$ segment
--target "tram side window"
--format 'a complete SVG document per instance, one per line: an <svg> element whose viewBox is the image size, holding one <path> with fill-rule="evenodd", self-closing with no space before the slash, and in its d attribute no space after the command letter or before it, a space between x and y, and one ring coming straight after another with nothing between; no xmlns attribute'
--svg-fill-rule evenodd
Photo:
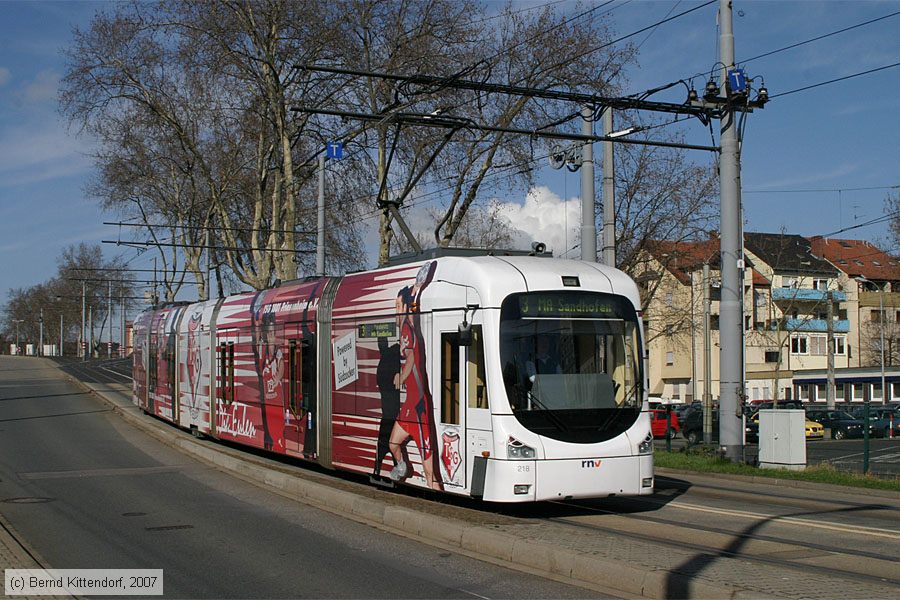
<svg viewBox="0 0 900 600"><path fill-rule="evenodd" d="M156 388L158 374L157 367L157 350L155 344L151 343L150 345L148 355L149 385L150 389L155 391L155 386Z"/></svg>
<svg viewBox="0 0 900 600"><path fill-rule="evenodd" d="M234 342L218 344L220 387L219 385L217 397L226 403L232 402L234 398Z"/></svg>
<svg viewBox="0 0 900 600"><path fill-rule="evenodd" d="M175 387L175 372L176 374L175 354L174 350L171 346L171 344L167 344L167 347L165 351L165 357L167 368L168 390L169 388L170 393L174 395Z"/></svg>
<svg viewBox="0 0 900 600"><path fill-rule="evenodd" d="M302 350L298 345L297 340L289 340L289 347L288 359L289 367L289 395L288 399L289 409L294 415L298 415L303 392L302 380L300 376L302 361Z"/></svg>
<svg viewBox="0 0 900 600"><path fill-rule="evenodd" d="M460 424L459 411L459 336L457 332L441 333L441 423Z"/></svg>
<svg viewBox="0 0 900 600"><path fill-rule="evenodd" d="M468 351L467 367L468 397L468 406L472 408L487 409L489 404L485 379L484 346L481 325L472 325L473 342Z"/></svg>
<svg viewBox="0 0 900 600"><path fill-rule="evenodd" d="M289 376L289 395L288 399L290 412L298 416L302 410L310 410L311 400L309 396L312 392L312 380L314 364L310 350L311 345L309 340L289 340Z"/></svg>

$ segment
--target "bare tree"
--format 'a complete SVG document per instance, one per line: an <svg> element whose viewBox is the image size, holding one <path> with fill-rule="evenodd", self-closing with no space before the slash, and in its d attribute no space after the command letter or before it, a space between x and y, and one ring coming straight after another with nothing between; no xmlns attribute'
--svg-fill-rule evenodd
<svg viewBox="0 0 900 600"><path fill-rule="evenodd" d="M872 317L860 324L861 330L860 342L861 364L868 367L880 367L882 358L882 338L883 340L883 354L885 366L890 367L900 364L900 325L895 318L886 317L892 307L885 307L886 313L879 315L877 319Z"/></svg>
<svg viewBox="0 0 900 600"><path fill-rule="evenodd" d="M119 308L124 298L127 306L131 306L134 292L132 278L121 259L104 259L99 245L81 244L66 247L57 260L58 269L55 277L43 283L30 287L10 290L6 313L2 326L5 339L14 341L17 320L20 339L23 343L38 343L42 311L44 322L44 338L46 343L59 343L59 316L63 317L63 337L67 343L79 338L82 312L82 291L87 305L97 308L92 312L93 322L87 325L99 326L99 340L110 325L108 321L109 294L111 289L115 308Z"/></svg>
<svg viewBox="0 0 900 600"><path fill-rule="evenodd" d="M61 98L64 113L101 140L104 151L98 154L98 164L115 170L125 163L110 164L110 157L119 155L133 126L152 132L150 148L139 148L146 156L168 162L150 169L133 168L123 176L144 178L144 182L125 186L147 205L147 216L157 207L166 224L175 228L173 243L183 242L186 266L201 280L197 235L209 228L215 233L214 253L243 282L256 288L266 287L274 278L289 279L298 276L296 253L309 252L315 243L308 233L316 211L301 206L300 197L315 197L302 191L313 189L312 148L322 148L323 133L306 130L307 119L292 116L291 106L327 101L329 92L295 65L317 60L332 37L328 32L340 12L333 4L309 0L305 2L246 2L131 4L117 6L112 13L98 13L88 30L76 32ZM336 223L330 239L340 248L360 248L352 222ZM362 260L345 252L336 256L352 265Z"/></svg>
<svg viewBox="0 0 900 600"><path fill-rule="evenodd" d="M590 15L573 21L549 5L540 10L524 13L507 4L496 22L482 30L481 47L488 56L479 65L479 73L486 79L526 87L544 89L563 89L609 95L615 91L621 67L633 57L631 46L605 47L611 36L605 21ZM481 193L490 190L492 185L531 184L529 163L534 160L533 141L526 136L471 130L464 141L443 154L436 173L450 180L452 188L442 217L435 227L435 240L442 246L448 245L461 227L469 209ZM512 95L493 95L489 97L479 92L466 92L452 113L477 123L506 128L537 130L556 127L579 118L581 108L570 103ZM494 167L520 165L518 169L507 170L508 176L501 180L487 180Z"/></svg>

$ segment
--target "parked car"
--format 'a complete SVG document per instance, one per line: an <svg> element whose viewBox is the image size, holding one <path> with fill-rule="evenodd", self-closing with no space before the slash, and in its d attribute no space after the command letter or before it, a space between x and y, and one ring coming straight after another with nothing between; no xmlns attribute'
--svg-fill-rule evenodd
<svg viewBox="0 0 900 600"><path fill-rule="evenodd" d="M814 439L823 439L824 435L824 426L816 420L811 419L807 413L804 427L805 429L805 437L807 440ZM759 419L759 411L748 417L748 421L751 421L756 424L758 429Z"/></svg>
<svg viewBox="0 0 900 600"><path fill-rule="evenodd" d="M775 401L771 400L751 400L748 404L753 412L760 410L771 409L776 407ZM796 400L779 400L777 403L777 408L784 409L803 409L804 407L802 401Z"/></svg>
<svg viewBox="0 0 900 600"><path fill-rule="evenodd" d="M678 416L680 423L683 423L689 413L695 410L702 408L702 403L696 402L692 402L694 403L674 405L673 410Z"/></svg>
<svg viewBox="0 0 900 600"><path fill-rule="evenodd" d="M854 418L850 413L840 410L833 410L812 408L807 411L807 418L822 424L826 428L830 429L832 439L840 440L847 438L859 438L864 436L864 424L862 420ZM873 428L869 425L870 435Z"/></svg>
<svg viewBox="0 0 900 600"><path fill-rule="evenodd" d="M677 415L673 410L670 414L670 419L669 424L671 427L667 429L667 411L663 409L651 409L649 412L651 420L651 430L654 438L671 438L676 436L681 429Z"/></svg>
<svg viewBox="0 0 900 600"><path fill-rule="evenodd" d="M688 443L692 445L703 442L703 412L701 407L688 412L687 416L683 422L681 432ZM745 419L745 441L751 443L758 443L758 424L748 419ZM713 411L712 432L713 442L718 441L718 411Z"/></svg>
<svg viewBox="0 0 900 600"><path fill-rule="evenodd" d="M875 437L891 437L891 429L893 429L893 438L900 438L900 411L889 407L870 407L870 411L869 418L871 427L870 432ZM864 420L865 407L857 407L851 413L856 419Z"/></svg>

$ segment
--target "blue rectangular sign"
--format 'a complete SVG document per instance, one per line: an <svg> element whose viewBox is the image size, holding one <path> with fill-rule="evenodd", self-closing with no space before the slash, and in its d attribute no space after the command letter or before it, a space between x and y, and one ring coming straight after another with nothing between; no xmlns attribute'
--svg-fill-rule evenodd
<svg viewBox="0 0 900 600"><path fill-rule="evenodd" d="M732 93L742 93L746 91L746 77L743 69L738 68L730 71L728 73L730 88Z"/></svg>
<svg viewBox="0 0 900 600"><path fill-rule="evenodd" d="M328 142L326 148L326 154L327 158L332 159L341 159L343 152L342 142L336 141Z"/></svg>

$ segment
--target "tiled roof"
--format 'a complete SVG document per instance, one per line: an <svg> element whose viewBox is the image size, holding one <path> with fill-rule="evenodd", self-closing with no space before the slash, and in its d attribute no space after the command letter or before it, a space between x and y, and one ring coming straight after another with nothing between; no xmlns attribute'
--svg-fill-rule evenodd
<svg viewBox="0 0 900 600"><path fill-rule="evenodd" d="M751 268L752 274L752 284L755 286L770 286L771 282L767 279L758 271L754 268Z"/></svg>
<svg viewBox="0 0 900 600"><path fill-rule="evenodd" d="M862 276L871 280L886 281L900 281L900 261L864 240L850 240L815 237L810 239L813 252L818 256L827 260L850 277Z"/></svg>
<svg viewBox="0 0 900 600"><path fill-rule="evenodd" d="M702 268L704 263L709 263L712 268L717 269L720 261L720 243L718 237L701 241L677 241L657 240L649 242L648 248L655 258L682 283L686 285L690 283L690 272Z"/></svg>
<svg viewBox="0 0 900 600"><path fill-rule="evenodd" d="M777 272L784 272L832 276L838 275L835 268L827 261L814 255L812 251L810 241L800 235L759 233L745 233L745 248L771 267Z"/></svg>

